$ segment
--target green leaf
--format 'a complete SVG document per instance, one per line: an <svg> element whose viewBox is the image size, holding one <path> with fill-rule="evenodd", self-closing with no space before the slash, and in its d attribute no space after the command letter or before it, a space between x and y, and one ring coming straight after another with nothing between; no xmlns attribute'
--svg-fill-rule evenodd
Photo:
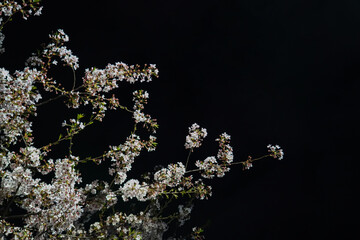
<svg viewBox="0 0 360 240"><path fill-rule="evenodd" d="M84 117L84 114L77 114L77 120L78 120Z"/></svg>

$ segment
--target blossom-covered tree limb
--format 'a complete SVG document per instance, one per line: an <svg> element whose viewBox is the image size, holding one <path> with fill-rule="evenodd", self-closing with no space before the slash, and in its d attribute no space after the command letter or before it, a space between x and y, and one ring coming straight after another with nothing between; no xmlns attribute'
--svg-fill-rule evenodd
<svg viewBox="0 0 360 240"><path fill-rule="evenodd" d="M185 139L185 147L189 152L187 159L179 160L136 178L129 178L133 164L143 151L156 151L157 139L154 135L158 127L157 121L144 111L150 95L147 91L139 89L132 93L133 107L121 105L114 91L124 84L128 84L149 82L158 77L158 70L155 64L143 65L130 65L120 62L106 65L103 69L93 67L86 69L80 83L77 79L79 60L66 45L70 38L60 29L49 35L50 42L27 60L24 68L13 73L0 67L0 239L162 239L169 226L175 222L180 228L190 217L195 201L208 199L212 194L212 188L208 183L209 179L224 176L231 166L239 164L245 169L249 169L254 161L269 157L283 160L284 153L280 146L268 145L268 154L258 158L249 157L246 161L234 162L233 148L230 144L231 136L224 132L216 140L220 146L216 156L208 156L203 160L192 161L190 154L202 145L208 131L195 123L189 127L189 133ZM108 110L120 110L128 112L133 120L134 127L124 142L111 145L98 156L88 156L81 158L73 153L73 149L77 147L73 140L75 136L81 134L84 129L104 119ZM38 109L44 105L64 98L67 107L78 111L77 115L69 119L62 119L63 134L53 133L53 141L40 147L34 142L32 123ZM4 38L2 31L3 27L15 14L20 13L24 19L41 14L42 8L37 0L23 0L21 1L1 1L0 6L0 53L4 51L2 45ZM102 175L90 182L84 182L81 176L79 164L100 164L107 163L107 178ZM73 70L72 87L68 89L50 76L50 69L59 63ZM55 145L68 144L68 151L62 153L55 159L49 158L49 153ZM139 210L129 213L121 207L133 202L137 203ZM203 239L201 228L193 227L191 235L192 239ZM149 133L145 137L137 131L141 126Z"/></svg>

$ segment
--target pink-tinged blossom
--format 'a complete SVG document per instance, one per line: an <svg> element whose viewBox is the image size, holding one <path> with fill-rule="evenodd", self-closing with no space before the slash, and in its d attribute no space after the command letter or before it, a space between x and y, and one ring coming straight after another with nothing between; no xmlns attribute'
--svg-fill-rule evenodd
<svg viewBox="0 0 360 240"><path fill-rule="evenodd" d="M41 153L40 150L32 146L31 146L24 148L20 148L20 153L22 153L24 155L25 161L24 161L27 166L32 167L38 167L40 164Z"/></svg>
<svg viewBox="0 0 360 240"><path fill-rule="evenodd" d="M148 114L143 113L142 111L144 108L144 106L147 102L148 97L149 99L149 95L146 91L140 90L138 90L133 92L133 99L134 103L133 110L134 108L133 117L135 119L135 123L139 123L143 122L144 124L143 126L148 129L155 133L158 126L156 119L152 119L150 115Z"/></svg>
<svg viewBox="0 0 360 240"><path fill-rule="evenodd" d="M48 159L45 164L38 167L37 169L42 175L46 175L53 171L55 166L53 159Z"/></svg>
<svg viewBox="0 0 360 240"><path fill-rule="evenodd" d="M135 110L133 114L133 118L135 119L135 123L144 122L147 120L147 119L144 113L139 110Z"/></svg>
<svg viewBox="0 0 360 240"><path fill-rule="evenodd" d="M99 182L97 179L90 184L85 185L84 194L88 195L85 201L86 203L83 209L85 214L86 213L93 213L102 209L105 205L107 208L112 206L117 203L117 197L115 193L116 192L111 191L110 186L106 181Z"/></svg>
<svg viewBox="0 0 360 240"><path fill-rule="evenodd" d="M49 37L51 39L55 40L57 42L64 43L69 41L69 37L68 36L62 29L58 29L54 34L50 34Z"/></svg>
<svg viewBox="0 0 360 240"><path fill-rule="evenodd" d="M85 128L85 124L77 119L71 119L69 120L70 124L68 125L65 119L64 122L62 124L63 127L68 126L70 126L75 129L79 129L81 130Z"/></svg>
<svg viewBox="0 0 360 240"><path fill-rule="evenodd" d="M8 237L12 236L11 240L12 239L31 240L35 239L32 237L34 237L31 231L28 229L20 227L14 226L11 224L2 219L0 221L0 233L4 234L1 237L2 240L9 239L11 239ZM8 238L4 238L4 236L6 237Z"/></svg>
<svg viewBox="0 0 360 240"><path fill-rule="evenodd" d="M62 61L67 65L71 67L75 70L79 67L78 61L78 57L74 55L73 55L72 51L65 46L58 47L52 44L51 44L47 46L50 50L52 52L59 56Z"/></svg>
<svg viewBox="0 0 360 240"><path fill-rule="evenodd" d="M110 172L111 174L120 172L116 175L115 182L117 184L121 184L125 181L126 177L126 173L131 170L134 161L136 157L140 155L140 153L144 146L139 136L133 134L128 137L124 144L120 144L119 146L110 146L110 149L107 154L107 157L111 159L112 162Z"/></svg>
<svg viewBox="0 0 360 240"><path fill-rule="evenodd" d="M144 109L144 105L147 104L147 100L149 97L149 95L147 91L139 90L137 90L133 92L133 96L134 105L133 109L136 110L140 110Z"/></svg>
<svg viewBox="0 0 360 240"><path fill-rule="evenodd" d="M9 166L12 161L12 160L17 158L17 154L16 156L15 152L9 151L7 152L0 152L0 173L4 173L2 172Z"/></svg>
<svg viewBox="0 0 360 240"><path fill-rule="evenodd" d="M208 157L203 161L196 160L195 164L202 172L201 176L205 178L213 178L218 171L219 167L220 167L217 162L216 158L214 156Z"/></svg>
<svg viewBox="0 0 360 240"><path fill-rule="evenodd" d="M142 82L146 81L148 82L152 80L152 77L157 77L157 70L155 65L152 65L143 69L139 69L139 66L130 65L120 62L113 64L108 64L105 69L101 69L93 68L85 70L85 75L83 79L84 86L87 92L94 96L100 92L107 92L113 89L118 88L118 82L125 81L130 83L134 83L138 81Z"/></svg>
<svg viewBox="0 0 360 240"><path fill-rule="evenodd" d="M51 43L46 46L42 52L43 57L48 57L59 56L61 61L65 63L64 64L69 66L75 70L79 67L78 61L79 61L78 57L73 54L72 51L65 46L62 45L70 40L69 39L68 35L66 35L62 29L58 29L54 34L50 34L49 37L52 41ZM56 65L57 64L56 60L53 60L52 64ZM40 59L39 63L44 63Z"/></svg>
<svg viewBox="0 0 360 240"><path fill-rule="evenodd" d="M252 166L253 168L253 166L252 162L248 161L247 160L244 164L244 169L249 170Z"/></svg>
<svg viewBox="0 0 360 240"><path fill-rule="evenodd" d="M27 198L23 202L21 207L28 211L28 213L32 214L25 219L26 224L25 228L35 228L39 232L47 231L53 234L58 234L71 228L76 220L79 219L83 210L82 208L84 197L81 189L77 189L74 185L81 182L79 175L75 170L74 165L75 158L71 158L74 160L64 159L60 159L55 162L55 176L50 185L42 182L33 187Z"/></svg>
<svg viewBox="0 0 360 240"><path fill-rule="evenodd" d="M84 189L85 192L91 192L91 194L95 194L97 193L97 189L99 185L99 181L97 180L93 181L92 183L88 184L87 183Z"/></svg>
<svg viewBox="0 0 360 240"><path fill-rule="evenodd" d="M231 146L229 145L231 137L228 134L224 133L220 135L218 139L215 140L219 142L219 150L217 156L218 160L215 156L207 157L204 161L196 160L195 164L201 171L201 176L205 178L212 178L216 175L218 177L222 177L230 170L229 166L233 161L233 150Z"/></svg>
<svg viewBox="0 0 360 240"><path fill-rule="evenodd" d="M136 214L126 214L122 212L117 212L111 215L106 219L105 224L99 222L93 223L90 227L90 231L94 236L98 237L102 235L107 235L110 240L110 236L121 236L121 239L143 240L148 239L163 239L163 234L168 228L167 224L164 222L155 218L150 212L145 213L143 212Z"/></svg>
<svg viewBox="0 0 360 240"><path fill-rule="evenodd" d="M219 142L219 150L217 156L217 158L225 164L231 164L233 161L234 156L233 155L233 148L229 145L231 137L226 133L222 133L219 138L215 140Z"/></svg>
<svg viewBox="0 0 360 240"><path fill-rule="evenodd" d="M278 145L272 146L274 145L269 144L267 147L268 148L268 152L270 152L270 155L276 159L277 158L278 160L282 160L284 155L283 149Z"/></svg>
<svg viewBox="0 0 360 240"><path fill-rule="evenodd" d="M204 184L202 180L203 179L200 179L194 182L194 188L196 192L196 197L201 200L208 199L208 197L212 196L212 187Z"/></svg>
<svg viewBox="0 0 360 240"><path fill-rule="evenodd" d="M122 184L126 180L127 176L127 172L131 170L134 161L136 157L140 155L141 150L145 148L149 151L154 151L156 146L156 137L150 136L148 141L141 141L139 136L133 134L128 137L124 144L120 144L119 146L110 146L110 150L107 152L106 157L110 158L112 162L109 171L110 176L116 173L114 183L117 184Z"/></svg>
<svg viewBox="0 0 360 240"><path fill-rule="evenodd" d="M148 187L145 183L140 184L138 180L134 179L129 179L120 189L120 191L122 195L122 197L124 201L128 201L130 199L135 198L140 201L145 201L146 199L145 197L147 193Z"/></svg>
<svg viewBox="0 0 360 240"><path fill-rule="evenodd" d="M174 187L180 184L181 180L185 173L185 166L180 162L179 162L175 164L169 164L167 168L160 169L159 171L155 172L154 176L154 180L159 183L170 187Z"/></svg>
<svg viewBox="0 0 360 240"><path fill-rule="evenodd" d="M102 228L101 223L99 222L94 222L94 223L90 225L90 229L89 232L91 233L100 231Z"/></svg>
<svg viewBox="0 0 360 240"><path fill-rule="evenodd" d="M40 181L40 179L33 179L32 175L33 175L30 169L26 169L21 166L17 167L11 171L6 170L3 173L1 184L0 193L0 204L2 204L5 199L10 197L14 195L17 196L25 196L29 195L32 190L35 186L37 186Z"/></svg>
<svg viewBox="0 0 360 240"><path fill-rule="evenodd" d="M8 144L13 144L17 142L19 137L23 134L32 132L31 123L27 119L30 113L35 113L36 109L35 104L41 99L41 95L33 91L34 81L43 74L35 69L25 68L24 71L16 71L13 77L9 72L3 68L0 68L0 129L1 133L0 145L6 142Z"/></svg>
<svg viewBox="0 0 360 240"><path fill-rule="evenodd" d="M115 193L111 191L109 191L106 196L106 199L108 206L112 206L116 204L117 202L117 197Z"/></svg>
<svg viewBox="0 0 360 240"><path fill-rule="evenodd" d="M200 126L198 124L194 123L190 128L189 126L189 135L186 136L185 148L188 149L192 149L200 147L204 138L207 136L207 131L205 128L201 128L200 130Z"/></svg>
<svg viewBox="0 0 360 240"><path fill-rule="evenodd" d="M6 17L10 17L14 15L16 13L20 11L22 15L23 19L27 20L29 16L40 16L43 7L39 5L39 2L34 1L28 2L30 1L20 1L22 2L12 1L7 0L0 3L0 19L3 15Z"/></svg>

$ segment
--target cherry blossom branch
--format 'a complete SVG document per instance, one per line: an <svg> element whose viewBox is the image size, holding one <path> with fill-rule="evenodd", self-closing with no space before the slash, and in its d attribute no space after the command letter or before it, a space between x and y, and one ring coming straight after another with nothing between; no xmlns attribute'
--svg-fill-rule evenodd
<svg viewBox="0 0 360 240"><path fill-rule="evenodd" d="M239 164L246 165L246 163L250 160L246 160L246 161L235 162L227 164L228 166L237 165ZM260 160L271 156L271 154L269 154L253 159L251 159L251 162ZM194 169L192 170L185 171L187 172L185 174L196 172L203 171L203 169Z"/></svg>
<svg viewBox="0 0 360 240"><path fill-rule="evenodd" d="M250 169L252 162L268 157L283 159L283 152L279 145L268 145L268 154L261 157L240 162L233 162L233 150L230 144L230 136L223 132L217 140L220 146L217 155L208 157L204 161L196 160L195 165L199 169L187 170L192 152L201 145L208 132L195 123L189 129L189 134L185 140L185 149L190 149L185 164L181 162L171 163L166 167L144 176L142 181L127 178L135 160L143 150L154 151L157 145L156 138L149 134L149 140L141 139L137 134L140 125L151 133L155 133L158 126L157 121L143 111L149 97L147 91L139 90L133 92L133 109L120 105L119 100L111 91L118 88L120 83L150 82L153 77L158 77L158 69L152 64L143 67L122 63L108 64L104 69L92 68L85 70L82 84L77 83L75 70L79 67L77 58L64 44L70 40L63 30L59 30L49 36L51 40L42 50L30 57L24 70L10 74L5 68L0 68L1 115L4 120L0 124L4 137L0 141L0 174L1 178L0 197L3 212L0 221L0 229L4 229L6 238L20 238L26 235L41 238L110 239L114 238L131 239L162 239L161 234L166 231L166 225L177 219L180 225L187 220L192 207L179 205L179 212L173 212L170 207L179 197L184 200L206 199L211 196L211 187L203 182L204 178L222 177L230 170L229 166L242 164L245 169ZM87 157L83 159L72 155L74 137L87 127L97 121L102 121L108 109L121 109L131 113L134 120L134 126L126 141L118 146L109 146L109 150L97 157ZM32 133L30 116L35 114L38 107L56 100L66 97L66 105L70 108L75 109L88 105L93 111L85 122L83 113L63 124L66 129L65 137L60 134L58 139L41 147L35 148ZM98 179L82 187L78 164L92 161L98 164L108 158L110 163L109 171L110 179L106 181ZM51 67L57 64L57 60L72 68L73 80L71 90L65 88L48 75ZM4 15L11 18L15 9L20 11L25 18L32 12L24 10L27 3L38 3L38 0L22 0L21 11L16 1L6 1L9 5L0 4L0 16ZM119 200L125 203L132 199L148 203L146 207L141 205L145 210L138 213L127 214L117 208ZM52 146L62 143L69 140L68 156L62 156L56 160L46 158L46 154L50 151ZM42 86L42 91L51 92L57 96L39 102L41 95L37 87ZM26 214L15 215L16 211L9 207L13 204L26 211ZM24 218L24 224L16 225L4 220ZM194 238L201 239L201 229L193 228ZM201 172L201 177L195 181L189 173ZM50 181L45 181L48 177L42 176L51 172ZM152 230L148 228L152 228L157 235L147 236ZM21 142L20 135L26 147ZM30 6L33 10L38 8ZM2 44L3 34L0 38Z"/></svg>

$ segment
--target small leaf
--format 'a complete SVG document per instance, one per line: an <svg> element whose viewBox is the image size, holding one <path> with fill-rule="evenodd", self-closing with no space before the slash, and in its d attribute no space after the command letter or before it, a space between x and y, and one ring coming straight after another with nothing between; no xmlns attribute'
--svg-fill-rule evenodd
<svg viewBox="0 0 360 240"><path fill-rule="evenodd" d="M77 120L78 120L84 117L84 114L77 114Z"/></svg>

